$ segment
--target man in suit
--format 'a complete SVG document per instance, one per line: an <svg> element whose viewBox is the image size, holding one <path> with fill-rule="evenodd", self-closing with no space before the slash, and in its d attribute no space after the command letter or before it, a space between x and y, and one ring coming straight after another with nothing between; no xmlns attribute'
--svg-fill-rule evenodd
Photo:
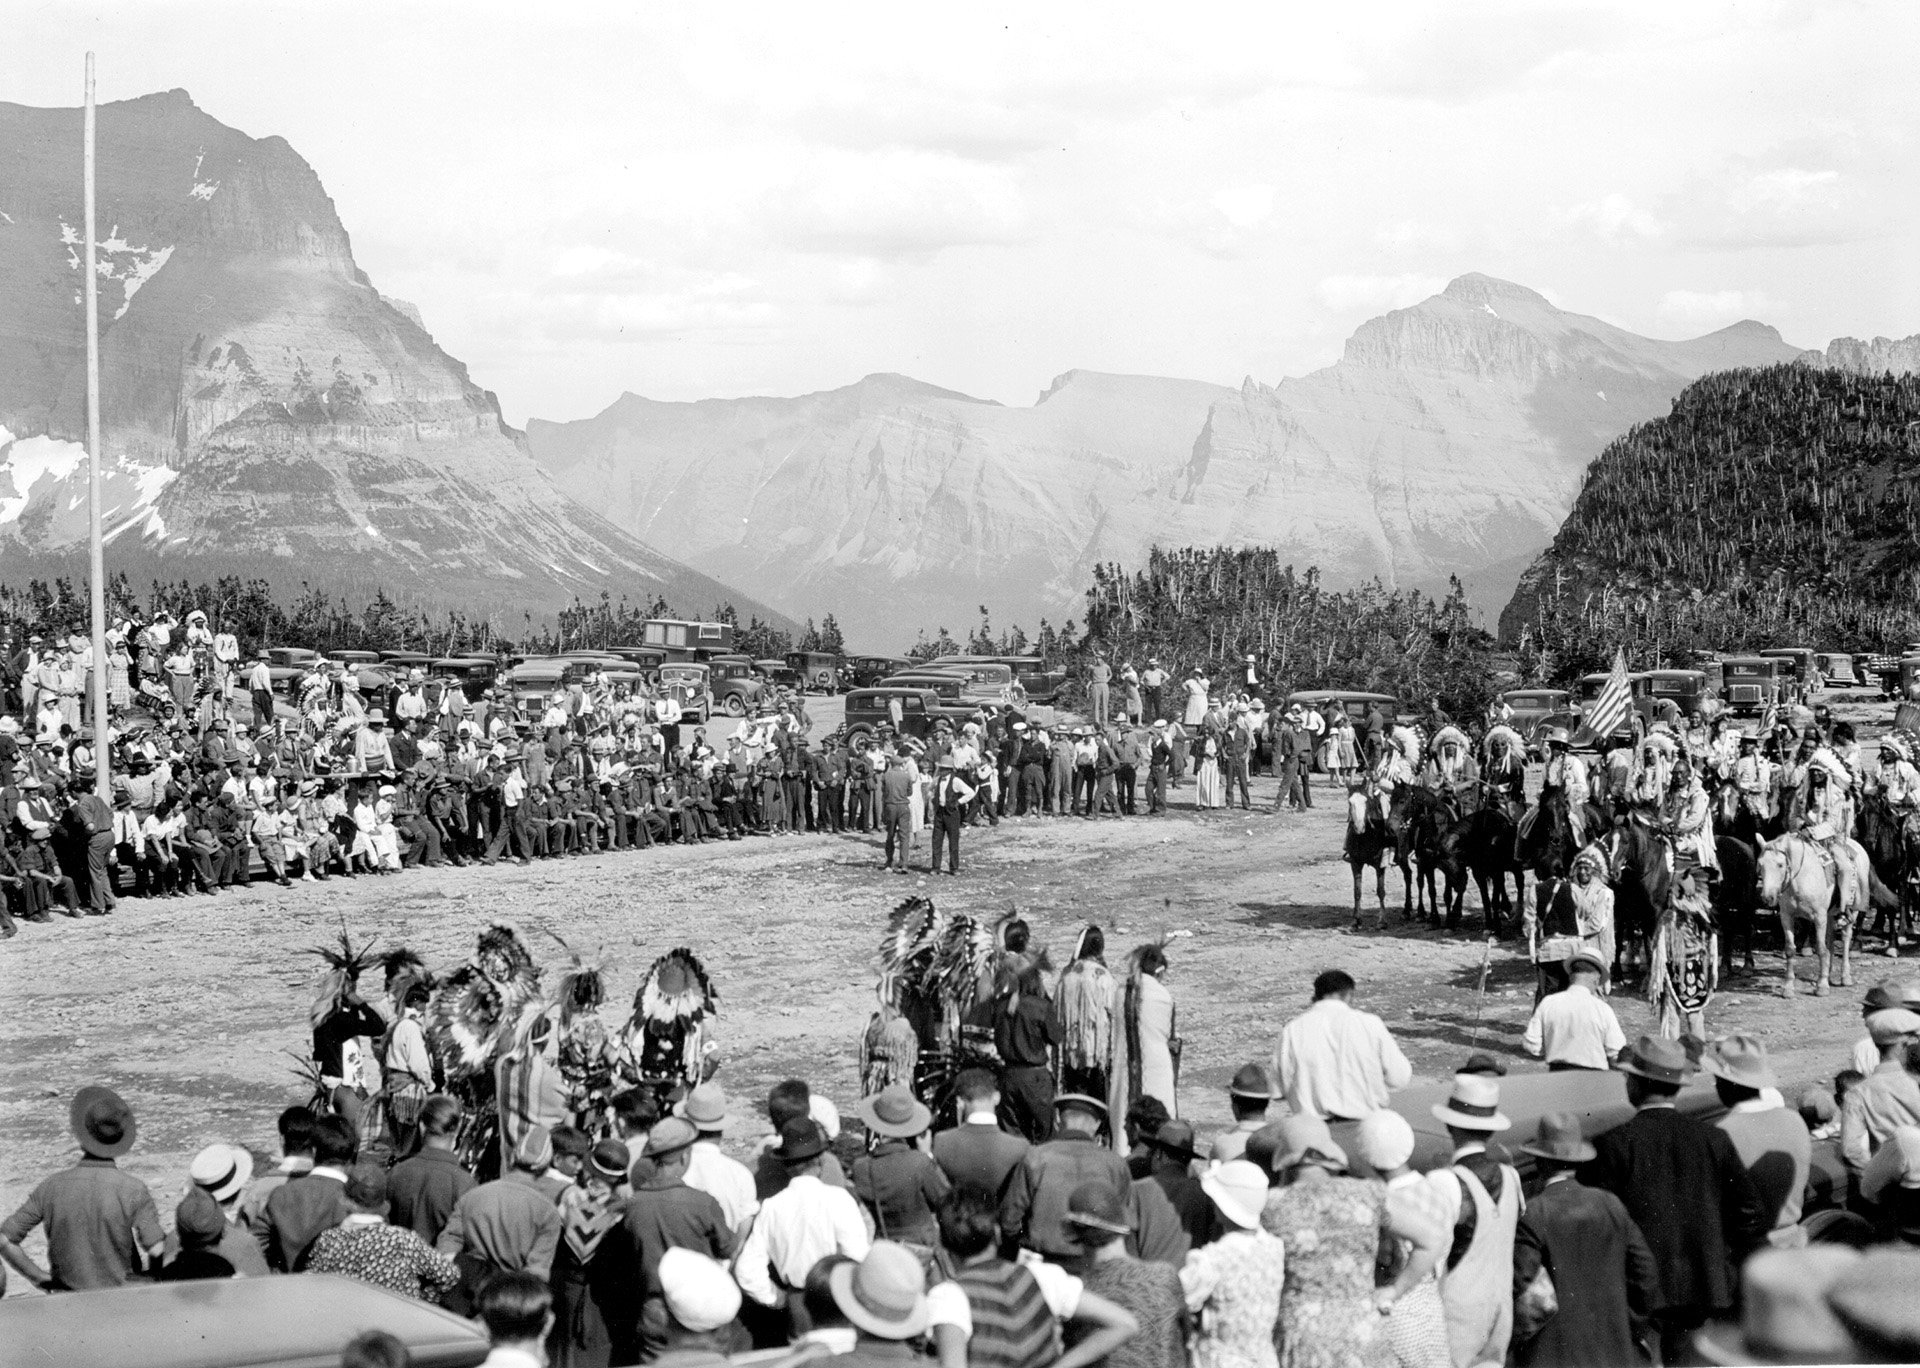
<svg viewBox="0 0 1920 1368"><path fill-rule="evenodd" d="M1530 1203L1527 1214L1548 1253L1559 1309L1537 1336L1521 1345L1515 1361L1523 1367L1586 1368L1638 1362L1641 1357L1633 1335L1633 1318L1647 1316L1658 1290L1657 1271L1645 1238L1617 1196L1579 1183L1574 1169L1596 1158L1595 1146L1583 1139L1578 1115L1563 1111L1543 1116L1534 1142L1519 1147L1534 1158L1546 1184Z"/></svg>
<svg viewBox="0 0 1920 1368"><path fill-rule="evenodd" d="M1008 1178L1030 1149L1027 1140L1002 1129L996 1117L1002 1096L991 1072L975 1067L962 1072L956 1083L956 1103L962 1121L957 1127L937 1133L933 1140L933 1158L954 1185L982 1187L997 1198L1003 1195Z"/></svg>
<svg viewBox="0 0 1920 1368"><path fill-rule="evenodd" d="M1599 1139L1591 1174L1593 1185L1614 1193L1640 1228L1655 1260L1659 1283L1651 1317L1660 1334L1663 1359L1669 1363L1686 1350L1693 1330L1736 1304L1738 1264L1766 1241L1768 1221L1759 1196L1731 1139L1722 1130L1678 1113L1673 1102L1692 1066L1680 1041L1641 1036L1619 1059L1635 1117Z"/></svg>
<svg viewBox="0 0 1920 1368"><path fill-rule="evenodd" d="M1098 1180L1125 1201L1134 1184L1125 1157L1097 1142L1096 1135L1105 1120L1106 1106L1099 1100L1069 1092L1054 1099L1057 1121L1052 1139L1031 1149L1009 1176L1001 1205L1001 1226L1004 1239L1056 1261L1078 1256L1081 1250L1064 1223L1068 1199L1085 1182Z"/></svg>
<svg viewBox="0 0 1920 1368"><path fill-rule="evenodd" d="M346 1176L357 1155L357 1139L352 1125L342 1116L328 1116L314 1125L314 1166L304 1174L293 1177L271 1193L265 1207L266 1249L268 1264L275 1272L299 1272L311 1244L322 1232L340 1224L353 1210L346 1196Z"/></svg>

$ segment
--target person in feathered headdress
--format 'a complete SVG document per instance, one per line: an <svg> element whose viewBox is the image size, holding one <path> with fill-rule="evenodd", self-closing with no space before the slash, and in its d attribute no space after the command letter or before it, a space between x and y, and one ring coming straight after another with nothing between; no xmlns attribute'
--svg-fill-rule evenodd
<svg viewBox="0 0 1920 1368"><path fill-rule="evenodd" d="M1485 752L1484 779L1490 794L1505 804L1509 816L1515 818L1526 809L1525 782L1525 743L1516 731L1503 724L1490 728L1483 742Z"/></svg>
<svg viewBox="0 0 1920 1368"><path fill-rule="evenodd" d="M1592 844L1578 853L1572 860L1567 878L1548 881L1536 902L1528 904L1523 912L1523 930L1536 971L1536 1007L1543 997L1566 986L1565 962L1575 951L1593 952L1608 969L1614 964L1614 898L1608 883L1608 861L1600 846Z"/></svg>
<svg viewBox="0 0 1920 1368"><path fill-rule="evenodd" d="M426 1037L446 1080L446 1087L467 1105L462 1154L468 1164L491 1173L498 1157L492 1144L498 1122L497 1063L513 1044L518 1023L539 992L539 973L532 956L515 929L504 923L493 923L479 936L474 956L440 979L426 1015Z"/></svg>
<svg viewBox="0 0 1920 1368"><path fill-rule="evenodd" d="M1104 934L1099 926L1090 924L1081 931L1070 963L1061 975L1053 998L1060 1091L1105 1098L1111 1076L1118 985L1104 962Z"/></svg>
<svg viewBox="0 0 1920 1368"><path fill-rule="evenodd" d="M574 1124L591 1133L597 1130L609 1096L618 1054L597 1012L606 999L606 978L612 965L603 953L588 959L552 931L548 932L568 956L544 998L523 1017L517 1035L523 1039L533 1034L536 1022L545 1021L550 1058L560 1073Z"/></svg>
<svg viewBox="0 0 1920 1368"><path fill-rule="evenodd" d="M1130 955L1127 977L1122 990L1120 1020L1114 1035L1114 1062L1109 1094L1109 1116L1124 1116L1135 1101L1146 1095L1156 1098L1165 1106L1170 1117L1177 1116L1177 1083L1180 1048L1173 997L1162 980L1169 966L1164 939L1137 947Z"/></svg>
<svg viewBox="0 0 1920 1368"><path fill-rule="evenodd" d="M874 1095L893 1084L915 1085L922 1046L922 1027L934 1034L937 1014L928 1004L929 980L947 922L930 899L913 896L894 908L878 951L879 977L876 987L878 1005L862 1037L858 1066L864 1095Z"/></svg>
<svg viewBox="0 0 1920 1368"><path fill-rule="evenodd" d="M635 996L632 1012L624 1031L627 1063L640 1082L669 1089L676 1098L711 1076L718 1066L717 1045L710 1037L710 1022L718 1012L718 994L701 963L691 950L683 947L662 954L647 971Z"/></svg>
<svg viewBox="0 0 1920 1368"><path fill-rule="evenodd" d="M1434 736L1427 761L1422 768L1422 779L1425 785L1450 803L1456 812L1468 807L1476 791L1479 775L1468 738L1458 727L1447 725L1440 728Z"/></svg>
<svg viewBox="0 0 1920 1368"><path fill-rule="evenodd" d="M324 1105L358 1127L367 1094L362 1066L362 1040L373 1041L385 1036L387 1023L360 993L360 978L374 962L372 939L356 948L343 925L336 945L321 945L309 950L326 964L311 1011L312 1054Z"/></svg>

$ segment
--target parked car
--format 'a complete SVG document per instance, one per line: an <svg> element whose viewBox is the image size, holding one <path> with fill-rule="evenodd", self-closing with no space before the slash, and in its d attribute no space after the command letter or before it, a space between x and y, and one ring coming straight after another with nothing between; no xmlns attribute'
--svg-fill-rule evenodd
<svg viewBox="0 0 1920 1368"><path fill-rule="evenodd" d="M1662 702L1672 702L1683 719L1695 710L1706 711L1706 705L1713 696L1709 688L1709 678L1705 670L1658 670L1645 672L1646 691L1641 700L1643 716L1651 720L1657 715L1656 709Z"/></svg>
<svg viewBox="0 0 1920 1368"><path fill-rule="evenodd" d="M1830 652L1816 654L1816 669L1829 688L1856 688L1860 682L1855 672L1853 655L1847 653Z"/></svg>
<svg viewBox="0 0 1920 1368"><path fill-rule="evenodd" d="M942 668L958 664L984 663L1008 666L1030 701L1045 703L1053 701L1066 679L1065 670L1049 670L1041 656L979 656L964 654L951 654L926 662L928 666Z"/></svg>
<svg viewBox="0 0 1920 1368"><path fill-rule="evenodd" d="M486 690L494 685L498 677L497 663L491 657L449 657L430 661L426 668L429 679L443 679L455 684L470 701L479 699Z"/></svg>
<svg viewBox="0 0 1920 1368"><path fill-rule="evenodd" d="M710 666L702 662L686 661L669 661L662 665L658 673L658 684L661 695L672 697L682 708L682 720L691 724L704 724L712 714L715 702L710 683Z"/></svg>
<svg viewBox="0 0 1920 1368"><path fill-rule="evenodd" d="M1808 694L1821 686L1815 662L1815 653L1808 647L1778 647L1764 649L1759 652L1760 656L1783 662L1790 673L1782 701L1789 699L1804 701Z"/></svg>
<svg viewBox="0 0 1920 1368"><path fill-rule="evenodd" d="M1356 724L1363 725L1377 705L1387 716L1397 719L1401 715L1402 703L1396 696L1362 691L1334 689L1313 689L1294 692L1288 695L1282 711L1297 704L1304 708L1322 711L1330 704L1340 707Z"/></svg>
<svg viewBox="0 0 1920 1368"><path fill-rule="evenodd" d="M1721 657L1722 699L1729 711L1736 715L1758 716L1777 704L1780 698L1778 682L1771 660L1760 656L1730 655Z"/></svg>
<svg viewBox="0 0 1920 1368"><path fill-rule="evenodd" d="M845 667L848 686L854 688L870 688L879 680L901 670L915 668L917 663L910 658L901 656L867 655L847 657Z"/></svg>
<svg viewBox="0 0 1920 1368"><path fill-rule="evenodd" d="M886 687L851 690L846 696L844 727L850 749L860 751L870 747L881 726L890 726L895 733L923 739L931 734L934 724L943 716L958 724L974 716L976 710L970 706L947 705L931 690Z"/></svg>
<svg viewBox="0 0 1920 1368"><path fill-rule="evenodd" d="M424 668L434 659L430 653L406 650L389 650L378 652L381 663L401 669Z"/></svg>
<svg viewBox="0 0 1920 1368"><path fill-rule="evenodd" d="M958 705L964 701L963 694L970 681L961 675L929 670L916 670L898 673L876 682L873 687L882 688L924 690L934 692L947 704Z"/></svg>
<svg viewBox="0 0 1920 1368"><path fill-rule="evenodd" d="M725 657L706 663L712 705L732 717L746 716L765 698L771 697L769 683L756 672L751 662L736 657Z"/></svg>
<svg viewBox="0 0 1920 1368"><path fill-rule="evenodd" d="M795 689L801 688L801 675L784 659L763 658L752 662L752 668L762 676L771 686Z"/></svg>
<svg viewBox="0 0 1920 1368"><path fill-rule="evenodd" d="M275 647L264 650L263 654L272 682L273 691L291 693L315 663L326 659L320 653L306 648Z"/></svg>
<svg viewBox="0 0 1920 1368"><path fill-rule="evenodd" d="M483 1327L443 1309L348 1277L306 1273L299 1276L129 1284L115 1289L7 1299L0 1315L0 1359L19 1364L84 1364L91 1368L303 1368L339 1364L346 1343L373 1327L399 1338L415 1368L471 1368L487 1359L490 1347Z"/></svg>
<svg viewBox="0 0 1920 1368"><path fill-rule="evenodd" d="M667 652L664 648L647 646L611 647L609 652L649 673L656 671L667 658Z"/></svg>
<svg viewBox="0 0 1920 1368"><path fill-rule="evenodd" d="M587 663L556 657L534 657L513 666L508 675L508 685L515 700L523 704L536 703L542 704L555 692L563 691L576 682L583 682L592 669Z"/></svg>
<svg viewBox="0 0 1920 1368"><path fill-rule="evenodd" d="M842 658L838 653L794 650L787 653L784 663L797 675L801 691L814 691L830 695L838 693L841 683Z"/></svg>
<svg viewBox="0 0 1920 1368"><path fill-rule="evenodd" d="M1567 691L1554 689L1517 689L1503 692L1499 698L1513 712L1509 724L1529 746L1535 741L1535 734L1542 720L1549 715L1567 709L1570 696Z"/></svg>

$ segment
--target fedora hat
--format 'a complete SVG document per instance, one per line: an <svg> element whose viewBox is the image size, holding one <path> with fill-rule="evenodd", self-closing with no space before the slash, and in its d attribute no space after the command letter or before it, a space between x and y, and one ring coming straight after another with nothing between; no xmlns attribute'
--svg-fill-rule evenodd
<svg viewBox="0 0 1920 1368"><path fill-rule="evenodd" d="M1920 1362L1920 1258L1899 1249L1881 1249L1867 1252L1825 1287L1827 1303L1857 1343L1856 1361Z"/></svg>
<svg viewBox="0 0 1920 1368"><path fill-rule="evenodd" d="M70 1124L73 1135L87 1154L99 1158L114 1158L131 1150L137 1135L137 1124L132 1110L118 1094L104 1086L88 1085L75 1094L70 1111Z"/></svg>
<svg viewBox="0 0 1920 1368"><path fill-rule="evenodd" d="M919 1258L905 1247L890 1240L876 1240L863 1260L835 1265L829 1275L829 1289L838 1308L856 1328L879 1338L897 1341L913 1338L924 1331L929 1321L924 1272Z"/></svg>
<svg viewBox="0 0 1920 1368"><path fill-rule="evenodd" d="M1619 1058L1618 1069L1657 1082L1675 1085L1683 1083L1694 1067L1687 1055L1684 1046L1678 1041L1643 1035Z"/></svg>
<svg viewBox="0 0 1920 1368"><path fill-rule="evenodd" d="M1198 1157L1194 1149L1195 1133L1190 1123L1176 1119L1170 1119L1159 1126L1152 1139L1153 1146L1168 1156L1190 1163Z"/></svg>
<svg viewBox="0 0 1920 1368"><path fill-rule="evenodd" d="M1695 1334L1695 1347L1708 1362L1717 1364L1828 1363L1859 1361L1863 1356L1841 1313L1828 1299L1865 1262L1859 1252L1844 1245L1818 1244L1796 1249L1763 1249L1748 1260L1742 1271L1742 1316L1738 1325L1724 1322L1706 1326ZM1910 1300L1914 1289L1909 1282L1907 1294Z"/></svg>
<svg viewBox="0 0 1920 1368"><path fill-rule="evenodd" d="M708 1082L695 1087L675 1109L676 1113L702 1131L714 1131L722 1129L730 1119L724 1090L719 1084Z"/></svg>
<svg viewBox="0 0 1920 1368"><path fill-rule="evenodd" d="M827 1141L824 1129L810 1117L797 1117L788 1121L781 1127L779 1144L772 1152L775 1158L789 1164L803 1162L817 1157L827 1149Z"/></svg>
<svg viewBox="0 0 1920 1368"><path fill-rule="evenodd" d="M196 1156L190 1165L189 1178L195 1186L204 1190L217 1201L223 1203L238 1197L252 1177L254 1163L251 1155L245 1148L218 1143L205 1146Z"/></svg>
<svg viewBox="0 0 1920 1368"><path fill-rule="evenodd" d="M1089 1095L1078 1093L1061 1093L1054 1100L1053 1105L1056 1110L1080 1109L1098 1118L1104 1118L1107 1114L1107 1108L1104 1102Z"/></svg>
<svg viewBox="0 0 1920 1368"><path fill-rule="evenodd" d="M1091 1181L1078 1185L1070 1195L1063 1219L1066 1223L1112 1234L1127 1235L1133 1228L1128 1220L1121 1192L1111 1182Z"/></svg>
<svg viewBox="0 0 1920 1368"><path fill-rule="evenodd" d="M1710 1045L1701 1058L1701 1068L1711 1076L1757 1091L1778 1086L1777 1079L1769 1063L1764 1045L1754 1035L1735 1033Z"/></svg>
<svg viewBox="0 0 1920 1368"><path fill-rule="evenodd" d="M655 1124L649 1133L643 1151L643 1158L657 1159L681 1152L694 1144L698 1138L698 1133L691 1123L679 1117L670 1116Z"/></svg>
<svg viewBox="0 0 1920 1368"><path fill-rule="evenodd" d="M1241 1066L1234 1074L1229 1086L1230 1095L1245 1098L1270 1101L1274 1094L1264 1067L1257 1063L1248 1063Z"/></svg>
<svg viewBox="0 0 1920 1368"><path fill-rule="evenodd" d="M1496 1078L1480 1074L1459 1073L1454 1076L1452 1093L1445 1103L1432 1105L1431 1114L1444 1124L1458 1129L1491 1132L1508 1130L1512 1122L1498 1111L1499 1084Z"/></svg>
<svg viewBox="0 0 1920 1368"><path fill-rule="evenodd" d="M1269 1186L1268 1176L1256 1165L1246 1160L1232 1160L1211 1169L1201 1179L1201 1187L1224 1217L1243 1229L1258 1229Z"/></svg>
<svg viewBox="0 0 1920 1368"><path fill-rule="evenodd" d="M1575 1112L1550 1112L1541 1117L1533 1143L1520 1145L1522 1152L1545 1159L1567 1163L1584 1163L1596 1158L1596 1148L1584 1139L1579 1119Z"/></svg>
<svg viewBox="0 0 1920 1368"><path fill-rule="evenodd" d="M860 1099L856 1107L856 1113L869 1130L879 1135L896 1138L908 1138L922 1134L932 1125L932 1115L929 1109L917 1099L905 1084L894 1084L873 1095Z"/></svg>
<svg viewBox="0 0 1920 1368"><path fill-rule="evenodd" d="M1587 948L1579 948L1571 952L1563 962L1564 969L1570 975L1581 967L1587 967L1604 977L1607 971L1607 967L1597 952Z"/></svg>

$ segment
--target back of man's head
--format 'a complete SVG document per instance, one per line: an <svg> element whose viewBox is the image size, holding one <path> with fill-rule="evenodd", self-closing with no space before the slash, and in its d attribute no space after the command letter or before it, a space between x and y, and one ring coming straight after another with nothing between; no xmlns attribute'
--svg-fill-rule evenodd
<svg viewBox="0 0 1920 1368"><path fill-rule="evenodd" d="M548 1281L526 1271L497 1273L480 1288L477 1305L478 1316L486 1326L491 1342L496 1345L539 1341L544 1339L551 1321L552 1294Z"/></svg>
<svg viewBox="0 0 1920 1368"><path fill-rule="evenodd" d="M454 1097L443 1094L436 1094L426 1099L420 1114L419 1123L424 1135L431 1138L447 1138L453 1136L458 1129L463 1118L463 1110L460 1102Z"/></svg>
<svg viewBox="0 0 1920 1368"><path fill-rule="evenodd" d="M283 1153L290 1155L309 1154L313 1151L316 1120L311 1110L303 1106L285 1108L278 1118L278 1127Z"/></svg>
<svg viewBox="0 0 1920 1368"><path fill-rule="evenodd" d="M809 1086L803 1079L789 1079L775 1085L769 1090L768 1099L769 1116L775 1129L779 1130L790 1120L808 1116L810 1112L811 1095Z"/></svg>
<svg viewBox="0 0 1920 1368"><path fill-rule="evenodd" d="M636 1088L620 1092L611 1099L611 1105L620 1129L629 1137L643 1135L660 1119L661 1109L657 1098L651 1090Z"/></svg>
<svg viewBox="0 0 1920 1368"><path fill-rule="evenodd" d="M314 1127L314 1157L317 1165L344 1168L352 1164L357 1154L358 1137L354 1127L345 1117L329 1116L320 1120Z"/></svg>
<svg viewBox="0 0 1920 1368"><path fill-rule="evenodd" d="M1335 968L1323 971L1315 977L1313 985L1313 1001L1318 1001L1331 997L1341 997L1350 996L1355 988L1355 980L1345 970Z"/></svg>
<svg viewBox="0 0 1920 1368"><path fill-rule="evenodd" d="M806 1276L803 1294L805 1308L815 1330L847 1326L848 1322L832 1293L830 1282L832 1270L839 1264L856 1262L848 1256L836 1252L825 1256L818 1260Z"/></svg>
<svg viewBox="0 0 1920 1368"><path fill-rule="evenodd" d="M985 1069L971 1068L962 1071L956 1079L955 1096L959 1103L963 1119L969 1113L990 1108L996 1103L1000 1095L998 1084L993 1075Z"/></svg>
<svg viewBox="0 0 1920 1368"><path fill-rule="evenodd" d="M998 1240L998 1203L993 1194L976 1185L964 1184L952 1189L939 1205L937 1215L942 1245L956 1258L969 1259L994 1246Z"/></svg>

